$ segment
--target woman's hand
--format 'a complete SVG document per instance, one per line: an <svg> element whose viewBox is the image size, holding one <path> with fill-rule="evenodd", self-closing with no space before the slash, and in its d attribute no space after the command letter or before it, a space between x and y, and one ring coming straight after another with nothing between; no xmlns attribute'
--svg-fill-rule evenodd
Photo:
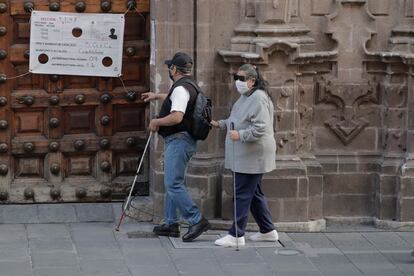
<svg viewBox="0 0 414 276"><path fill-rule="evenodd" d="M234 130L230 130L228 133L230 139L234 141L239 141L240 139L240 135L238 131Z"/></svg>
<svg viewBox="0 0 414 276"><path fill-rule="evenodd" d="M217 121L213 120L210 122L211 126L212 126L216 128L219 128L219 123Z"/></svg>

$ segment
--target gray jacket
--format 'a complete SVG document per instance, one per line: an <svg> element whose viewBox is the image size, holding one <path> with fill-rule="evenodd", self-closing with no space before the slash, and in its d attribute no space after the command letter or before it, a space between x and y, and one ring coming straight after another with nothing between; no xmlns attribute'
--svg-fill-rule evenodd
<svg viewBox="0 0 414 276"><path fill-rule="evenodd" d="M225 151L225 168L230 169L236 172L254 174L270 172L275 169L275 165L276 143L274 137L273 123L274 119L274 107L271 100L265 91L261 90L257 90L248 96L242 95L234 104L229 118L218 121L221 129L225 130L230 129L230 123L233 122L235 129L240 133L240 140L233 142L226 134ZM233 154L233 144L234 146L234 157Z"/></svg>

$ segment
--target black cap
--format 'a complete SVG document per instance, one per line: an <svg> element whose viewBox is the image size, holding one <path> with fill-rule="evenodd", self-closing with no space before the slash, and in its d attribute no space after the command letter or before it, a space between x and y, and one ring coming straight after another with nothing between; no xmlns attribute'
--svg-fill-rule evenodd
<svg viewBox="0 0 414 276"><path fill-rule="evenodd" d="M193 61L191 57L185 53L181 52L179 52L175 54L171 60L166 60L165 63L169 68L172 65L174 65L178 67L184 68L188 67L192 67L193 63Z"/></svg>

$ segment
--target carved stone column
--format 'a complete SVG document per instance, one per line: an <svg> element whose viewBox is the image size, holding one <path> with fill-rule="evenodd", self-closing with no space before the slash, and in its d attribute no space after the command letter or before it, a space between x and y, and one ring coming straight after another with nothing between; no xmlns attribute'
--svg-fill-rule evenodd
<svg viewBox="0 0 414 276"><path fill-rule="evenodd" d="M407 152L404 164L401 166L399 181L397 187L397 220L400 222L399 227L403 227L409 224L414 228L414 113L412 109L414 105L414 83L413 79L414 75L414 67L411 65L409 69L408 82L408 99L407 106L410 107L407 111L408 119L406 135Z"/></svg>
<svg viewBox="0 0 414 276"><path fill-rule="evenodd" d="M165 59L171 58L174 53L179 51L188 53L194 60L194 77L207 96L213 99L214 105L217 106L220 99L223 99L228 90L226 83L220 89L216 89L213 77L215 75L230 77L227 70L215 64L215 44L219 42L215 38L214 17L219 16L226 19L230 25L232 20L238 20L239 10L233 8L238 0L230 0L220 3L220 7L216 13L214 7L219 5L211 1L186 0L182 1L170 0L151 0L151 16L152 40L151 49L152 53L151 66L151 91L159 93L168 93L171 83L168 77L168 69L164 63ZM190 161L186 175L187 188L203 215L210 219L218 216L220 208L219 199L217 195L220 188L223 165L223 150L224 139L216 130L212 130L206 140L198 142L197 151ZM165 192L164 185L164 163L163 158L164 142L162 138L156 135L152 141L150 157L151 162L150 169L150 194L154 204L154 222L163 219L163 205ZM150 103L150 118L157 116L161 105L160 103ZM221 117L218 107L214 114L216 119ZM218 14L225 13L225 17Z"/></svg>
<svg viewBox="0 0 414 276"><path fill-rule="evenodd" d="M414 102L414 69L413 65L414 57L414 50L412 42L414 38L413 30L414 0L406 0L404 3L405 16L392 31L390 42L391 49L400 59L398 63L390 63L389 67L395 69L389 71L400 71L400 75L403 80L393 85L399 95L402 95L407 102L403 105L405 109L401 116L405 119L405 126L399 134L401 138L401 144L406 152L404 161L399 172L399 179L396 190L397 197L396 201L396 219L398 222L397 226L403 228L409 225L413 228L414 224L414 123L414 114L413 110ZM384 52L382 56L387 56Z"/></svg>
<svg viewBox="0 0 414 276"><path fill-rule="evenodd" d="M410 41L414 40L412 30L414 25L413 16L413 0L399 2L405 12L399 15L399 21L391 28L388 38L389 45L388 50L374 51L366 48L365 52L368 57L367 67L371 71L384 74L383 82L384 92L383 97L384 108L383 115L384 119L383 132L383 159L381 172L379 178L376 200L376 224L380 227L389 228L412 229L414 225L414 153L413 122L414 118L412 108L414 104L413 91L413 68L414 50ZM393 11L388 8L395 3L383 0L379 5L371 3L371 8L375 8L377 14L388 15ZM378 70L379 63L383 66L383 70Z"/></svg>

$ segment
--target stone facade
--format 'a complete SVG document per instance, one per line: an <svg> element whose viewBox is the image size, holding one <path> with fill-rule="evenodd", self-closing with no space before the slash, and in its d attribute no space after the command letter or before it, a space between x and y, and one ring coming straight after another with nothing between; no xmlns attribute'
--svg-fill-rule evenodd
<svg viewBox="0 0 414 276"><path fill-rule="evenodd" d="M237 96L232 89L231 74L244 62L256 63L269 83L276 110L277 170L264 176L264 187L275 222L312 229L315 222L321 230L326 219L374 220L379 227L402 227L414 224L414 114L413 110L414 0L151 0L151 23L153 34L151 68L152 91L165 93L170 85L164 60L177 51L185 51L194 56L197 81L214 102L214 119L225 118ZM213 130L207 141L201 142L188 170L188 187L206 217L232 220L232 174L223 169L224 133ZM154 203L154 215L162 217L163 188L162 139L157 137L152 143L150 173L150 193ZM150 109L151 116L157 114L160 106L152 103Z"/></svg>

